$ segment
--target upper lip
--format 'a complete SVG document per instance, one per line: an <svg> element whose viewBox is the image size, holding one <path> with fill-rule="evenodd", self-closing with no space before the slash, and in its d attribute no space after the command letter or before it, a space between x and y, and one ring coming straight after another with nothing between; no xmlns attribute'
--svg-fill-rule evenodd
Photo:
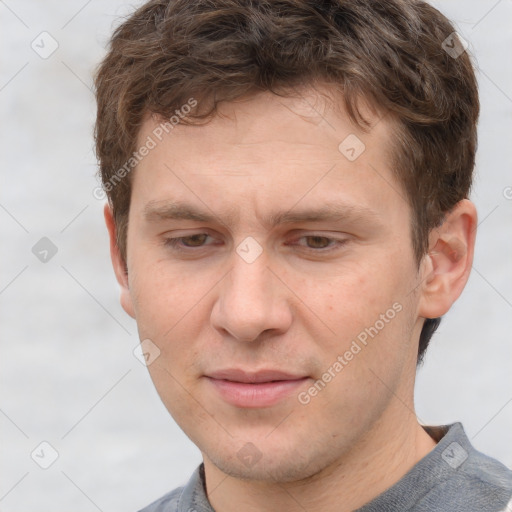
<svg viewBox="0 0 512 512"><path fill-rule="evenodd" d="M238 369L226 369L212 372L207 374L206 376L214 379L245 383L260 383L273 381L294 380L302 379L306 377L305 375L292 374L278 370L265 369L254 372Z"/></svg>

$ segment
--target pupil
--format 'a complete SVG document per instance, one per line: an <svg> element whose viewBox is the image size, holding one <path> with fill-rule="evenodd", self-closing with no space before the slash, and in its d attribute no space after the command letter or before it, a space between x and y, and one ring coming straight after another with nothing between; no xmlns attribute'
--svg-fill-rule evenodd
<svg viewBox="0 0 512 512"><path fill-rule="evenodd" d="M323 245L322 242L323 241L327 240L324 238L326 237L313 236L309 237L313 242L313 244L312 245L316 247L320 246L325 247L325 242Z"/></svg>
<svg viewBox="0 0 512 512"><path fill-rule="evenodd" d="M192 241L192 244L188 243L185 245L192 245L194 246L201 245L204 241L205 234L198 234L186 238L185 241ZM200 243L194 243L195 241Z"/></svg>

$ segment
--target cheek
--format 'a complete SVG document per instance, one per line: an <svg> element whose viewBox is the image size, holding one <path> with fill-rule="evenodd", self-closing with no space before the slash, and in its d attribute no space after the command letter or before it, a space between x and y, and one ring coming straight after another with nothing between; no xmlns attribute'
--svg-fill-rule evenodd
<svg viewBox="0 0 512 512"><path fill-rule="evenodd" d="M331 330L333 335L328 346L328 352L346 350L355 339L370 340L387 340L379 350L386 350L388 346L399 344L404 339L403 334L406 306L410 301L407 295L413 285L404 285L404 275L407 271L395 257L395 264L384 265L378 261L362 263L348 267L328 280L317 282L313 286L309 280L302 280L301 296L308 297L306 303ZM391 257L388 261L394 261Z"/></svg>
<svg viewBox="0 0 512 512"><path fill-rule="evenodd" d="M201 395L196 386L198 384L191 380L187 380L186 375L178 370L183 367L183 361L178 367L173 367L163 354L159 359L155 360L148 368L150 376L162 402L176 422L189 434L191 429L190 422L192 417L196 428L205 429L212 418L208 416L207 408L202 405Z"/></svg>
<svg viewBox="0 0 512 512"><path fill-rule="evenodd" d="M382 308L390 308L389 299L393 294L393 282L387 280L387 275L362 266L345 269L327 280L320 281L311 279L303 279L298 294L311 309L319 314L320 318L325 320L328 325L342 327L345 332L352 326L358 326L382 312Z"/></svg>
<svg viewBox="0 0 512 512"><path fill-rule="evenodd" d="M193 368L201 356L198 343L193 340L200 340L205 321L205 309L208 299L207 291L213 286L205 282L200 282L191 275L172 273L160 263L140 266L131 283L131 291L140 340L149 339L159 347L160 358L155 362L154 379L159 382L169 380L172 386L172 378L163 371L158 372L158 367L163 366L175 377L194 374Z"/></svg>
<svg viewBox="0 0 512 512"><path fill-rule="evenodd" d="M179 317L185 315L197 300L195 296L199 288L192 278L183 273L176 272L163 263L151 259L143 254L136 254L132 261L130 288L133 303L137 318L137 322L149 327L157 333L165 328L169 329L178 321Z"/></svg>

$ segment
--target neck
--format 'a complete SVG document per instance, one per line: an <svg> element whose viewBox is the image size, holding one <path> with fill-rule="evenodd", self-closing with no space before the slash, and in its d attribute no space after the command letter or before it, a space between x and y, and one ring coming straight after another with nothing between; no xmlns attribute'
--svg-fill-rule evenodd
<svg viewBox="0 0 512 512"><path fill-rule="evenodd" d="M204 458L205 475L209 501L217 512L234 512L242 509L248 512L275 511L303 512L305 510L321 510L325 512L348 512L357 509L370 501L400 480L412 467L435 447L435 442L418 423L415 415L407 408L407 418L404 418L404 404L395 399L393 404L383 415L376 424L334 463L306 479L294 482L274 482L243 480L230 477L222 472L203 454Z"/></svg>

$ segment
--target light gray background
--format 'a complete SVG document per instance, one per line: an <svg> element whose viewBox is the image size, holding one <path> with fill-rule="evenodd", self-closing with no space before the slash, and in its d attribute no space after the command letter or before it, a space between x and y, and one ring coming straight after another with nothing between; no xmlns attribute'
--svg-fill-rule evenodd
<svg viewBox="0 0 512 512"><path fill-rule="evenodd" d="M76 512L136 510L183 482L200 461L199 452L173 422L162 405L144 368L131 353L138 342L135 323L125 315L118 303L118 289L110 266L107 236L102 217L102 203L91 195L97 184L92 132L96 106L90 89L92 70L104 54L104 48L116 20L130 12L135 4L119 0L60 1L0 0L0 78L2 186L0 200L1 244L0 287L1 363L0 430L2 439L0 469L0 508L3 512L72 510ZM512 68L510 60L512 15L512 1L459 0L434 2L452 20L469 44L478 66L482 108L476 182L473 197L480 215L474 271L462 296L445 319L433 342L417 382L417 413L424 423L437 424L461 421L476 447L512 466L512 379L511 375L512 279L511 245L512 200L505 198L511 186ZM46 470L40 468L29 455L44 440L56 449L60 457ZM49 32L60 46L48 59L42 59L30 46L43 30ZM59 252L47 263L40 262L30 250L45 235L55 243ZM50 455L39 450L40 461Z"/></svg>

